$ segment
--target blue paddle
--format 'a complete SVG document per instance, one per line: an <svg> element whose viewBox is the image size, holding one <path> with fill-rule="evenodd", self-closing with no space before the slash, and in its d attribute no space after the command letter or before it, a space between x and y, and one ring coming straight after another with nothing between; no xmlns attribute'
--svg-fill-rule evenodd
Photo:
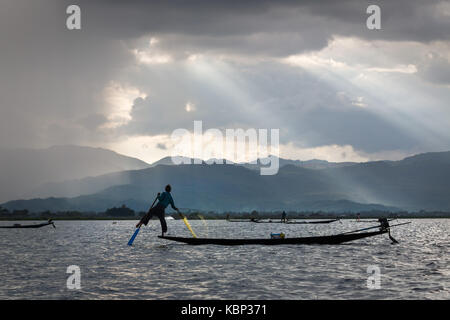
<svg viewBox="0 0 450 320"><path fill-rule="evenodd" d="M138 234L140 230L140 228L136 228L135 232L134 233L130 239L128 243L129 247L130 246L133 244L134 240Z"/></svg>
<svg viewBox="0 0 450 320"><path fill-rule="evenodd" d="M133 243L140 230L140 227L136 228L136 229L134 233L130 239L128 243L128 246L131 246ZM156 197L149 210L150 211L154 205L158 197Z"/></svg>

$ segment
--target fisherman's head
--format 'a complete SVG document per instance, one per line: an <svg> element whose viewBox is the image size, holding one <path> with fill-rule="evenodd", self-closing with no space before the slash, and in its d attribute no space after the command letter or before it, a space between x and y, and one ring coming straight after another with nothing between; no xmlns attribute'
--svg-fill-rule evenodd
<svg viewBox="0 0 450 320"><path fill-rule="evenodd" d="M167 192L171 192L171 187L169 183L167 186L166 184L165 191Z"/></svg>

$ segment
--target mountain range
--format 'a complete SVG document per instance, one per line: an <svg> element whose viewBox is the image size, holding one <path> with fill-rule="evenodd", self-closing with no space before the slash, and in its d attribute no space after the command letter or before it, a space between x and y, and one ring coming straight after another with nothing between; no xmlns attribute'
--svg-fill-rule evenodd
<svg viewBox="0 0 450 320"><path fill-rule="evenodd" d="M167 183L171 184L176 205L180 207L205 211L271 211L276 210L353 212L358 211L385 210L393 211L404 210L416 211L421 210L450 210L450 152L420 154L397 161L380 161L361 163L329 163L325 161L301 161L280 159L281 167L277 175L262 177L256 169L259 164L197 164L171 165L170 159L163 159L153 165L147 164L145 169L127 170L74 180L50 183L38 191L53 196L26 200L18 200L6 202L0 206L11 210L24 209L38 212L47 210L56 211L103 211L108 208L124 204L133 209L141 211L147 210L157 192L160 192Z"/></svg>

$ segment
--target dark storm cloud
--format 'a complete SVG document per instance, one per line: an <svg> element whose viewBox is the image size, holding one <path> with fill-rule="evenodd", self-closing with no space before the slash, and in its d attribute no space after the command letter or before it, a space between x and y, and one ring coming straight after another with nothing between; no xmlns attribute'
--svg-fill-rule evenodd
<svg viewBox="0 0 450 320"><path fill-rule="evenodd" d="M241 73L242 89L238 98L235 90L224 91L211 82L196 78L177 64L146 68L138 65L130 50L152 36L160 38L159 49L177 59L196 53L237 55L248 61L258 57L280 57L324 48L333 36L354 36L369 40L416 41L427 43L434 40L449 41L448 7L445 2L431 1L227 1L196 0L188 1L77 1L82 13L82 30L70 31L65 28L66 8L72 1L35 1L5 0L0 3L0 109L0 146L36 146L68 143L79 144L114 140L118 135L170 133L173 128L192 128L192 120L203 119L206 126L279 127L285 131L284 142L301 141L304 145L313 146L329 143L350 143L368 151L409 146L415 142L386 120L345 104L335 97L337 90L311 76L293 74L289 67L277 65L234 66L233 70ZM131 122L109 133L99 130L108 117L110 111L104 102L103 91L110 81L123 81L148 93L147 97L136 100L131 113ZM432 82L446 83L449 73L443 58L426 65L420 75ZM382 31L371 31L366 28L366 9L369 4L379 4L382 11ZM195 111L187 112L184 107L189 100L196 106ZM370 134L365 137L357 135L363 125ZM239 79L230 78L228 82L237 84Z"/></svg>
<svg viewBox="0 0 450 320"><path fill-rule="evenodd" d="M442 9L446 2L425 0L419 1L306 1L266 1L262 0L228 1L195 0L191 1L89 1L83 0L78 3L88 14L87 27L104 31L119 37L134 37L148 32L205 36L243 36L255 33L302 33L306 31L327 37L332 34L353 35L371 38L384 38L394 40L413 40L425 42L442 39L449 39L448 30L450 23L448 17ZM383 32L370 32L366 27L366 8L373 3L381 7Z"/></svg>
<svg viewBox="0 0 450 320"><path fill-rule="evenodd" d="M308 50L316 50L326 46L328 40L337 35L358 37L371 40L380 39L396 41L414 41L425 42L449 39L450 21L442 9L445 3L438 1L274 1L212 1L208 0L180 1L83 1L78 2L85 17L84 27L86 32L96 33L101 37L110 37L122 39L134 39L148 34L165 38L162 47L174 53L188 51L194 51L232 53L244 53L267 56L284 56ZM366 26L367 13L366 9L371 3L381 6L382 20L382 30L376 31L368 30Z"/></svg>
<svg viewBox="0 0 450 320"><path fill-rule="evenodd" d="M87 140L104 139L94 129L92 119L86 122L90 114L101 114L109 111L104 107L102 93L106 83L115 77L122 67L130 63L133 59L120 43L107 38L98 37L94 34L67 30L65 26L65 6L57 1L7 1L0 2L0 44L1 48L0 63L0 146L24 146L29 147L44 146L55 143L82 143Z"/></svg>

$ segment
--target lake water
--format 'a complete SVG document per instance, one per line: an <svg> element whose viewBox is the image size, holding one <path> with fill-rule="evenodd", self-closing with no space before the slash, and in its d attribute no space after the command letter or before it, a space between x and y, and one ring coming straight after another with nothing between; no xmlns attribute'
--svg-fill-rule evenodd
<svg viewBox="0 0 450 320"><path fill-rule="evenodd" d="M450 261L449 257L450 239L450 219L416 219L411 224L392 229L392 234L400 243L392 246L386 234L342 245L325 245L241 246L232 247L208 245L204 246L191 246L156 238L160 231L159 221L153 220L141 231L132 247L126 245L134 230L135 221L66 221L56 221L56 230L50 226L38 229L0 229L0 299L250 299L450 299ZM321 225L297 225L238 223L195 220L190 223L199 237L229 237L268 238L271 232L283 232L289 237L330 234L352 230L372 225L348 220ZM67 266L78 265L81 272L81 289L68 289L66 284L68 279ZM168 220L169 235L190 236L189 230L180 220ZM369 266L377 266L380 271L380 289L369 289L367 283ZM15 222L0 222L2 226Z"/></svg>

